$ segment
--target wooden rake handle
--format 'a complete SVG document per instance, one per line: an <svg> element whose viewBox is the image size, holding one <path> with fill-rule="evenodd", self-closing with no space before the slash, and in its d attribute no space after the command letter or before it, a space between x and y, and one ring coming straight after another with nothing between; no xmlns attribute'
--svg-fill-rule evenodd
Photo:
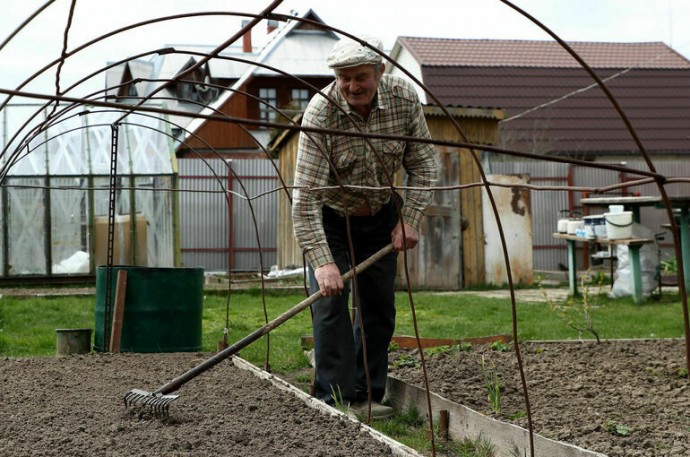
<svg viewBox="0 0 690 457"><path fill-rule="evenodd" d="M153 394L159 394L164 395L175 391L186 383L239 351L258 339L284 323L291 318L310 306L322 296L319 290L307 298L263 326L225 349L156 390ZM344 282L348 281L356 274L366 269L387 255L392 252L392 244L389 244L355 267L347 272L342 277Z"/></svg>

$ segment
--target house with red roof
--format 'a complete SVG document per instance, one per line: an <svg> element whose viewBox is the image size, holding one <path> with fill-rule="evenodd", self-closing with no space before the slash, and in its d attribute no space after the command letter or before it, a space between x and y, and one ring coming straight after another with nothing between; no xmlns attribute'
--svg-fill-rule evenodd
<svg viewBox="0 0 690 457"><path fill-rule="evenodd" d="M555 41L443 39L438 38L398 37L390 57L399 62L422 82L441 104L449 106L474 106L502 108L507 116L500 124L500 146L511 150L586 159L625 160L640 153L624 123L603 91L577 60ZM661 42L624 43L574 42L568 44L605 83L628 118L648 153L658 156L670 157L687 154L690 150L690 135L686 132L690 122L690 61ZM437 104L428 94L419 90L425 103ZM399 69L388 68L391 73L402 73Z"/></svg>

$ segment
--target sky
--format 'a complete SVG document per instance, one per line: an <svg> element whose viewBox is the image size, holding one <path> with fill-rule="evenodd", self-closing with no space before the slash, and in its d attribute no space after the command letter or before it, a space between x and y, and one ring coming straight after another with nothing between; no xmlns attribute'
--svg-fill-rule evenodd
<svg viewBox="0 0 690 457"><path fill-rule="evenodd" d="M71 51L99 36L134 23L158 17L185 13L218 11L248 13L257 13L272 3L268 0L90 0L0 0L0 45L35 11L47 3L48 7L0 49L0 89L11 90L61 55L69 9L74 3L74 13L66 48ZM486 39L519 39L552 40L543 30L499 0L428 0L424 2L408 0L284 0L274 11L287 14L294 12L301 14L312 8L326 24L359 35L378 35L389 50L398 36ZM566 41L602 41L623 42L662 41L690 59L690 0L512 0L516 5L535 17ZM167 45L193 44L218 45L229 39L240 27L241 17L209 16L203 18L181 19L144 27L110 37L72 56L62 68L61 88L108 63ZM50 75L36 80L22 89L29 92L55 93L55 69ZM95 78L72 94L79 95L104 88L103 78ZM254 45L261 42L264 25L260 25L254 36Z"/></svg>

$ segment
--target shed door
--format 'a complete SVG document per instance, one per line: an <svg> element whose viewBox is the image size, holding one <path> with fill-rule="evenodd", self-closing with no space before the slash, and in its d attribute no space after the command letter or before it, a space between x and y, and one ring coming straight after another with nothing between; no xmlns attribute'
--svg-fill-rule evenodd
<svg viewBox="0 0 690 457"><path fill-rule="evenodd" d="M419 246L408 255L408 267L410 271L410 281L414 287L450 290L459 289L462 285L462 238L460 200L460 190L455 190L436 191L429 207L421 229ZM438 186L456 186L460 183L459 172L459 157L457 151L450 152L445 148L437 146L441 163L441 168ZM400 280L405 284L405 272L400 255L399 274Z"/></svg>

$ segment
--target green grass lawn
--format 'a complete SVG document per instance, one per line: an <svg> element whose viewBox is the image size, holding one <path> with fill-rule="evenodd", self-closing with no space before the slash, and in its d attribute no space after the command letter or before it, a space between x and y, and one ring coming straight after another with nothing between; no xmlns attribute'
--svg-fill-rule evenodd
<svg viewBox="0 0 690 457"><path fill-rule="evenodd" d="M59 328L95 328L95 296L23 298L4 296L0 299L0 356L49 356L55 354L55 330ZM510 300L482 297L480 291L476 295L421 292L413 294L414 305L420 336L430 338L451 338L456 339L512 333L512 316ZM630 299L609 299L602 295L591 311L593 326L603 339L683 337L682 309L678 295L664 294L661 298L651 299L641 305L634 304ZM519 340L576 339L581 336L544 303L518 303L517 310ZM271 366L280 371L296 369L307 364L300 347L300 336L311 333L310 312L306 310L270 333L270 350ZM261 294L255 291L233 293L229 302L229 343L235 342L263 325L265 321ZM218 341L222 340L228 300L222 294L208 293L203 300L202 341L203 351L215 351ZM265 300L269 320L303 300L303 294L266 293ZM397 335L414 335L411 307L407 294L400 292L397 297ZM262 338L241 352L243 357L256 364L262 364L266 354L266 339ZM582 338L592 338L590 334L584 333Z"/></svg>

